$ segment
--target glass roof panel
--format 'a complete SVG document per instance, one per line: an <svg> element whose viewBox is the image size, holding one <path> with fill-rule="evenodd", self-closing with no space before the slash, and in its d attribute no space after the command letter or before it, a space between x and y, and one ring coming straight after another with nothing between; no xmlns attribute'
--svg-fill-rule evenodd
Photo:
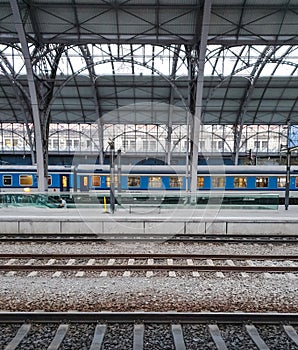
<svg viewBox="0 0 298 350"><path fill-rule="evenodd" d="M195 63L197 58L190 49L179 45L157 46L136 44L128 45L89 44L78 46L63 46L57 69L55 95L56 101L52 104L53 115L62 122L64 117L78 119L87 117L91 120L96 119L95 98L97 101L99 110L105 113L128 104L135 104L160 101L169 103L171 96L173 105L186 107L189 102L190 83L195 82L195 73L192 78L193 82L189 81L187 65L191 58ZM287 118L287 113L295 114L295 96L293 91L297 91L298 61L298 46L267 47L250 45L230 47L215 45L209 45L207 49L205 69L205 82L203 95L206 121L212 116L212 123L216 118L219 123L232 119L236 122L241 112L241 105L249 89L256 88L248 94L255 99L247 102L251 115L255 115L255 120L262 117L260 113L262 106L271 105L271 116L274 121L273 111L284 113L282 117L283 123ZM25 68L19 45L0 45L1 64L0 69L0 76L2 87L0 94L2 116L8 121L10 116L12 121L23 113L16 103L15 91L12 87L10 81L15 81L23 93L29 95ZM46 84L47 79L51 82L50 74L53 67L54 58L61 46L57 45L46 45L38 50L32 44L30 48L34 73L38 76L39 84ZM190 53L194 57L187 57ZM194 65L194 72L198 67ZM260 99L267 99L260 103ZM283 106L283 111L278 106Z"/></svg>

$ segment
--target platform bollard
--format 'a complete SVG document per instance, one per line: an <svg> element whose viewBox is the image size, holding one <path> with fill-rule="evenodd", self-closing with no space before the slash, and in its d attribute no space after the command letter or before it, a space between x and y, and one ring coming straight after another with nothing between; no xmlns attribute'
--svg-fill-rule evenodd
<svg viewBox="0 0 298 350"><path fill-rule="evenodd" d="M105 195L104 197L104 203L103 201L104 207L104 213L107 213L107 203Z"/></svg>

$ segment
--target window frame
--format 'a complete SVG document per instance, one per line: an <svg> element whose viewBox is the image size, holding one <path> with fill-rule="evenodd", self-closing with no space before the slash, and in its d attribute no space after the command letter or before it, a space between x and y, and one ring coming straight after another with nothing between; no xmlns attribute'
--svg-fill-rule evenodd
<svg viewBox="0 0 298 350"><path fill-rule="evenodd" d="M33 175L26 174L23 174L19 175L19 185L23 187L29 187L33 186ZM30 183L22 183L24 180L24 178L31 179Z"/></svg>
<svg viewBox="0 0 298 350"><path fill-rule="evenodd" d="M149 176L148 179L148 188L162 188L162 177L160 176Z"/></svg>
<svg viewBox="0 0 298 350"><path fill-rule="evenodd" d="M267 176L256 176L255 184L256 188L269 188L269 177ZM266 183L266 186L258 186L259 184L263 184ZM262 181L258 181L258 179L262 179L263 180ZM267 181L263 181L265 178L266 180Z"/></svg>
<svg viewBox="0 0 298 350"><path fill-rule="evenodd" d="M243 188L247 188L247 185L248 181L247 176L234 176L233 185L234 183L234 188L240 189ZM240 186L241 182L242 184L244 181L245 185L246 186ZM238 179L238 184L237 182Z"/></svg>
<svg viewBox="0 0 298 350"><path fill-rule="evenodd" d="M127 178L127 186L130 188L135 188L140 187L141 183L141 178L140 176L130 175ZM137 180L137 184L133 185L130 184L130 180Z"/></svg>
<svg viewBox="0 0 298 350"><path fill-rule="evenodd" d="M92 175L91 184L92 187L101 187L101 176L99 175Z"/></svg>
<svg viewBox="0 0 298 350"><path fill-rule="evenodd" d="M2 175L2 182L3 186L7 186L8 187L12 186L13 181L12 180L12 175ZM6 179L4 179L9 177L10 179L10 184L7 184L5 183Z"/></svg>
<svg viewBox="0 0 298 350"><path fill-rule="evenodd" d="M213 188L224 189L226 186L226 177L224 176L212 176L211 179L211 184L213 190Z"/></svg>
<svg viewBox="0 0 298 350"><path fill-rule="evenodd" d="M169 187L172 188L177 188L181 189L183 185L183 178L184 177L176 175L178 176L170 176L169 179ZM174 181L174 185L173 183Z"/></svg>

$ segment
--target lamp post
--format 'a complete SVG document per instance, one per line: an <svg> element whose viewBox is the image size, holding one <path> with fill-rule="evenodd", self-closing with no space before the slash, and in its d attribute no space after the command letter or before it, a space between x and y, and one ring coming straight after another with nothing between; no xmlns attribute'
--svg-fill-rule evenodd
<svg viewBox="0 0 298 350"><path fill-rule="evenodd" d="M286 152L286 175L285 194L285 210L288 210L289 205L289 201L290 183L290 178L291 160L291 152L296 151L298 150L298 146L292 147L285 146L281 145L281 152Z"/></svg>
<svg viewBox="0 0 298 350"><path fill-rule="evenodd" d="M117 179L118 177L117 185L117 189L118 195L121 191L121 149L118 149L117 154Z"/></svg>
<svg viewBox="0 0 298 350"><path fill-rule="evenodd" d="M288 210L289 204L289 198L290 180L290 176L291 158L291 151L287 144L286 159L286 178L285 195L285 210Z"/></svg>
<svg viewBox="0 0 298 350"><path fill-rule="evenodd" d="M114 170L115 166L114 165L114 141L112 140L109 141L110 151L110 209L111 213L114 213L115 209L115 187Z"/></svg>
<svg viewBox="0 0 298 350"><path fill-rule="evenodd" d="M290 180L291 160L291 152L296 151L298 150L298 146L290 147L289 148L290 132L290 124L288 124L287 129L287 146L281 145L281 152L286 152L286 175L285 194L285 210L288 210L290 198L289 194L290 192Z"/></svg>

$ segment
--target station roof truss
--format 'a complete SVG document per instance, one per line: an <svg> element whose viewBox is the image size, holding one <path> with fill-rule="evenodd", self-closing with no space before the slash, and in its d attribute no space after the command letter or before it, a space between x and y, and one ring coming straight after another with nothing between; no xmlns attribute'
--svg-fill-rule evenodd
<svg viewBox="0 0 298 350"><path fill-rule="evenodd" d="M88 0L59 1L29 0L0 0L0 122L14 123L33 122L30 110L30 91L22 47L28 45L38 98L39 108L54 123L93 123L99 121L109 124L168 124L171 112L171 123L182 125L188 123L189 114L193 114L196 104L198 49L202 35L204 0L128 0L124 1ZM298 0L271 0L266 3L254 0L212 0L210 22L207 35L207 46L203 87L202 120L204 124L298 124ZM22 23L17 23L13 11L17 7ZM24 31L24 39L16 28L21 24Z"/></svg>
<svg viewBox="0 0 298 350"><path fill-rule="evenodd" d="M18 2L28 41L41 45L55 43L70 45L91 44L133 44L138 43L142 44L163 45L175 44L196 45L200 39L204 0L198 0L106 0L50 0L20 0ZM268 1L248 0L213 0L208 35L208 44L219 45L231 45L256 44L265 45L298 44L297 20L298 8L298 0L272 0ZM11 0L1 0L0 28L0 42L4 44L9 43L19 43L19 37L15 27L11 6Z"/></svg>

